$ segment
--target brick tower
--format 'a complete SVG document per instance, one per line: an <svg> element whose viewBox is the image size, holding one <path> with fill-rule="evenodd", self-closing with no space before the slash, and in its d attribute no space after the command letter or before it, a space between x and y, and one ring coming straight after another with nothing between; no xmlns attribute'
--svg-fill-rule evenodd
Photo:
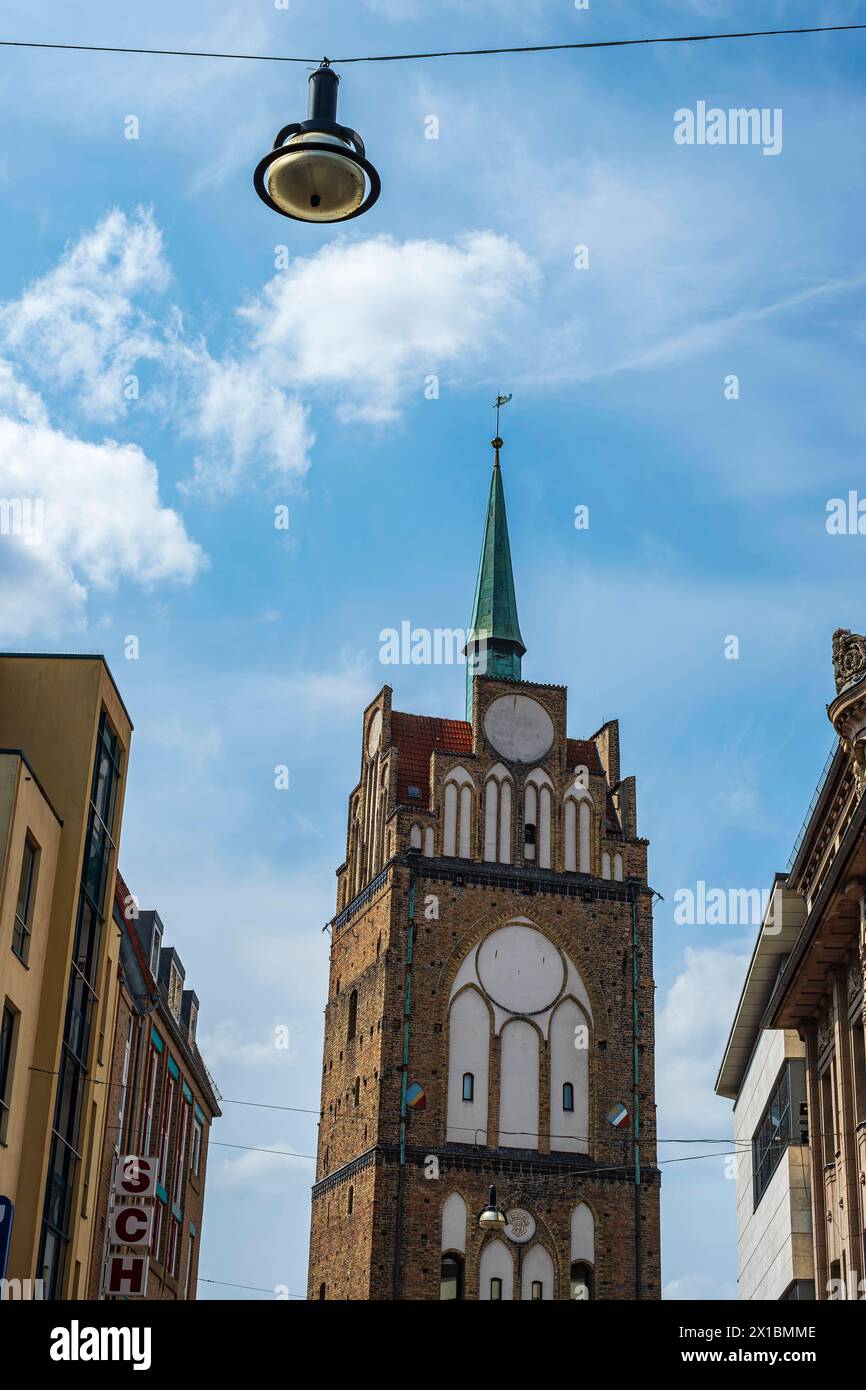
<svg viewBox="0 0 866 1390"><path fill-rule="evenodd" d="M309 1299L656 1299L660 1296L659 1183L655 1146L652 895L647 883L647 842L637 834L635 781L620 776L618 723L612 720L585 740L567 736L567 689L521 680L522 655L497 438L482 554L467 647L467 721L398 713L386 685L363 713L360 779L349 800L346 862L338 869L337 915L333 918L316 1181L313 1187Z"/></svg>

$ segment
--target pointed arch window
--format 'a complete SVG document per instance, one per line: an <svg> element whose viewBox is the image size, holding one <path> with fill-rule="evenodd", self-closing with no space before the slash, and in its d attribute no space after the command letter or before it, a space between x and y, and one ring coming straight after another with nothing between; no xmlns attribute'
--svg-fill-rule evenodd
<svg viewBox="0 0 866 1390"><path fill-rule="evenodd" d="M551 868L551 816L553 785L547 774L541 769L534 769L527 778L524 799L524 861L537 864L541 868Z"/></svg>
<svg viewBox="0 0 866 1390"><path fill-rule="evenodd" d="M512 863L511 831L513 794L511 777L504 766L497 764L491 771L485 784L484 803L484 860L489 862Z"/></svg>
<svg viewBox="0 0 866 1390"><path fill-rule="evenodd" d="M591 872L591 799L588 792L584 791L579 799L572 794L567 797L564 808L564 867L566 871L587 873Z"/></svg>
<svg viewBox="0 0 866 1390"><path fill-rule="evenodd" d="M422 831L420 825L416 824L411 825L410 834L410 847L420 849L422 845Z"/></svg>
<svg viewBox="0 0 866 1390"><path fill-rule="evenodd" d="M614 879L617 881L622 881L623 877L623 863L622 856L618 851L614 857Z"/></svg>
<svg viewBox="0 0 866 1390"><path fill-rule="evenodd" d="M443 851L445 855L451 857L470 858L472 843L472 821L475 787L474 781L464 768L458 767L450 770L446 779L444 794L444 814Z"/></svg>

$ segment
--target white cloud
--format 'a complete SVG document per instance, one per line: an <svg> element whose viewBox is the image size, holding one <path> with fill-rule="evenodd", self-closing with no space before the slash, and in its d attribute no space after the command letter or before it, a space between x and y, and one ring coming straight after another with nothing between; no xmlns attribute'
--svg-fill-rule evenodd
<svg viewBox="0 0 866 1390"><path fill-rule="evenodd" d="M245 1036L245 1031L236 1021L225 1019L219 1022L212 1031L198 1038L199 1045L211 1068L218 1071L221 1065L244 1066L257 1070L281 1066L288 1062L297 1061L299 1056L291 1051L291 1025L284 1020L274 1020L270 1027L257 1025L253 1036Z"/></svg>
<svg viewBox="0 0 866 1390"><path fill-rule="evenodd" d="M663 1286L662 1298L666 1300L685 1301L734 1300L738 1297L738 1286L736 1281L722 1281L713 1276L697 1273L689 1273L671 1280Z"/></svg>
<svg viewBox="0 0 866 1390"><path fill-rule="evenodd" d="M276 475L302 477L307 471L314 438L309 423L309 410L296 398L264 379L255 361L216 361L205 351L185 356L195 388L196 413L185 430L205 447L195 459L195 485L226 494L235 488L248 463L255 458L266 462Z"/></svg>
<svg viewBox="0 0 866 1390"><path fill-rule="evenodd" d="M664 1138L698 1137L704 1139L724 1138L731 1125L729 1105L714 1095L715 1081L748 963L746 957L717 950L686 947L684 968L674 981L656 1018L657 1096L660 1135ZM664 1157L675 1156L675 1150L666 1148Z"/></svg>
<svg viewBox="0 0 866 1390"><path fill-rule="evenodd" d="M125 580L146 587L165 580L190 582L206 562L202 549L189 538L180 515L160 503L157 468L138 447L109 440L94 445L52 428L39 397L16 383L5 364L0 372L0 432L0 498L29 503L40 522L27 533L0 535L0 630L6 638L24 636L33 631L56 633L62 626L81 621L90 588L109 591Z"/></svg>
<svg viewBox="0 0 866 1390"><path fill-rule="evenodd" d="M342 395L343 414L376 423L395 419L404 394L422 394L426 376L488 354L505 335L513 316L535 289L539 280L534 265L514 241L489 231L474 232L450 244L433 240L398 241L388 235L359 242L330 244L311 258L302 259L271 280L261 296L241 312L254 331L254 347L273 380L289 374L297 388L323 388Z"/></svg>
<svg viewBox="0 0 866 1390"><path fill-rule="evenodd" d="M389 237L331 244L276 276L240 313L240 341L220 355L212 353L203 337L188 337L179 308L158 300L171 281L160 232L150 212L140 209L131 216L115 208L65 252L59 264L0 310L0 332L8 352L64 403L90 419L116 420L130 414L124 389L145 363L153 366L153 377L135 393L136 408L172 421L197 447L190 486L214 494L231 493L251 466L284 479L304 477L314 440L307 396L323 389L339 399L343 416L376 423L396 419L405 396L421 394L427 375L459 369L489 353L513 328L514 316L535 289L538 277L532 262L514 242L490 232L473 232L453 244L431 240L399 242Z"/></svg>
<svg viewBox="0 0 866 1390"><path fill-rule="evenodd" d="M208 1169L208 1182L217 1188L240 1191L246 1194L257 1192L260 1196L265 1192L276 1195L285 1195L286 1185L300 1182L307 1186L314 1171L314 1161L302 1156L294 1156L296 1152L289 1143L283 1141L268 1145L257 1146L254 1151L241 1152L214 1165L212 1159Z"/></svg>
<svg viewBox="0 0 866 1390"><path fill-rule="evenodd" d="M163 254L162 238L150 212L140 209L131 217L114 208L97 226L68 248L56 267L30 285L18 299L0 309L0 327L7 351L24 361L39 379L76 392L81 411L91 418L114 420L125 412L124 383L139 361L160 358L164 349L150 319L135 301L142 296L162 293L169 282L169 270Z"/></svg>

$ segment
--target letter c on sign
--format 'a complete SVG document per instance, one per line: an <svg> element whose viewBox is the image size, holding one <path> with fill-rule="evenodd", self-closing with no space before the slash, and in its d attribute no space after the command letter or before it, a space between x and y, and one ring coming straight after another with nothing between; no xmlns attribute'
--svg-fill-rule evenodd
<svg viewBox="0 0 866 1390"><path fill-rule="evenodd" d="M140 1243L142 1238L148 1230L149 1222L147 1210L141 1207L133 1206L125 1206L116 1209L113 1219L113 1242L122 1245L135 1245Z"/></svg>

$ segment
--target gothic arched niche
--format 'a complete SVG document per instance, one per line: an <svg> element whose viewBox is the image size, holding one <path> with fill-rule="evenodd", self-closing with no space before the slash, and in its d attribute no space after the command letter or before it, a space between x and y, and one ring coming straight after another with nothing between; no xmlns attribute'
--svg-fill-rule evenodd
<svg viewBox="0 0 866 1390"><path fill-rule="evenodd" d="M541 1067L549 1068L551 1149L572 1152L589 1152L589 1104L592 1010L586 988L571 959L549 937L526 918L515 918L494 929L472 946L458 968L452 987L449 1020L449 1053L447 1142L487 1144L491 1017L494 1035L499 1035L499 1145L517 1149L538 1149L541 1126ZM549 1042L549 1063L541 1043ZM466 1074L472 1075L472 1085L465 1085Z"/></svg>
<svg viewBox="0 0 866 1390"><path fill-rule="evenodd" d="M479 1301L496 1300L513 1301L514 1262L511 1252L502 1240L495 1238L487 1243L483 1249L480 1263L479 1294Z"/></svg>
<svg viewBox="0 0 866 1390"><path fill-rule="evenodd" d="M515 1018L509 1021L501 1032L501 1053L499 1146L520 1149L537 1149L539 1140L540 1056L539 1050L540 1038L536 1027L526 1019Z"/></svg>
<svg viewBox="0 0 866 1390"><path fill-rule="evenodd" d="M550 1142L552 1151L589 1152L589 1050L591 1031L587 1017L574 998L566 997L557 1006L551 1018L549 1037L550 1051Z"/></svg>
<svg viewBox="0 0 866 1390"><path fill-rule="evenodd" d="M535 1242L526 1252L522 1262L521 1279L521 1299L527 1301L540 1297L540 1301L551 1301L554 1297L554 1265L552 1257L544 1245Z"/></svg>
<svg viewBox="0 0 866 1390"><path fill-rule="evenodd" d="M467 1214L466 1202L458 1192L452 1192L443 1204L442 1217L442 1236L441 1245L442 1251L453 1251L465 1256L466 1246Z"/></svg>
<svg viewBox="0 0 866 1390"><path fill-rule="evenodd" d="M471 985L459 993L452 1001L449 1016L448 1108L446 1142L466 1144L487 1144L489 1077L490 1016L487 1004L479 991ZM472 1087L464 1087L465 1076L472 1076Z"/></svg>

